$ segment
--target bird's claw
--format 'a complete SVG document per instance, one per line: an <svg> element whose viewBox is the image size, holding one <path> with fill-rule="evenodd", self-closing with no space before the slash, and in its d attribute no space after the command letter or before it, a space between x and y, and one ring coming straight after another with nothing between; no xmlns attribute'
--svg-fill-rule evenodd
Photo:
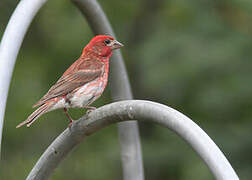
<svg viewBox="0 0 252 180"><path fill-rule="evenodd" d="M96 110L96 107L88 106L83 107L87 109L86 114L90 114L92 111Z"/></svg>
<svg viewBox="0 0 252 180"><path fill-rule="evenodd" d="M86 111L86 114L90 114L93 110L89 109Z"/></svg>
<svg viewBox="0 0 252 180"><path fill-rule="evenodd" d="M74 121L76 121L71 119L69 124L68 127L70 130L72 126Z"/></svg>

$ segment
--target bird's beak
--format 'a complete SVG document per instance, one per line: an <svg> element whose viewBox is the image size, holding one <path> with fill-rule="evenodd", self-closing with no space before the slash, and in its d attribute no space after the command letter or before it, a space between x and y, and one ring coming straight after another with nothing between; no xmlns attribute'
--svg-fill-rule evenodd
<svg viewBox="0 0 252 180"><path fill-rule="evenodd" d="M112 47L113 51L114 49L118 49L124 46L124 45L116 40L113 40L112 43Z"/></svg>

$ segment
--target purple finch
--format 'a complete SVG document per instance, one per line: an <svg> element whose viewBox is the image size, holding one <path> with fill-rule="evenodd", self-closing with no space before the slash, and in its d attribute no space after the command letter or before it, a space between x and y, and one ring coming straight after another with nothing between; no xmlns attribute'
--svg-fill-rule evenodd
<svg viewBox="0 0 252 180"><path fill-rule="evenodd" d="M68 108L86 108L90 110L96 109L94 107L88 106L91 104L98 98L100 97L104 90L107 84L109 71L109 60L112 55L112 50L117 49L122 47L123 45L117 41L113 37L102 35L95 36L83 50L82 54L79 59L74 62L64 73L61 77L37 103L32 107L38 107L26 120L19 124L16 128L18 128L26 124L28 128L37 118L50 111L58 109L63 108L66 114L70 121L70 126L73 121L69 115L67 111Z"/></svg>

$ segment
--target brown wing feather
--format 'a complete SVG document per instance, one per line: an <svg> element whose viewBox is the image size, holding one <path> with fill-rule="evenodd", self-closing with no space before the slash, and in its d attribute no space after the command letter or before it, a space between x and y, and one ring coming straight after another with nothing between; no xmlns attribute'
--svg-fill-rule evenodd
<svg viewBox="0 0 252 180"><path fill-rule="evenodd" d="M87 83L95 79L101 75L103 73L104 69L104 64L100 61L96 59L78 59L75 63L70 66L62 76L56 83L56 84L51 87L47 93L47 94L42 97L33 107L35 107L43 104L47 101L53 98L60 96L65 95L77 88L82 86Z"/></svg>

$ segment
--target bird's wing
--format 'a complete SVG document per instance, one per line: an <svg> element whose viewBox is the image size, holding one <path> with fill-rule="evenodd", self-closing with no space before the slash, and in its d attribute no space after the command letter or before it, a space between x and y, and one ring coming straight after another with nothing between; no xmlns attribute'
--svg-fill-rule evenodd
<svg viewBox="0 0 252 180"><path fill-rule="evenodd" d="M47 101L53 98L60 96L66 95L70 92L77 88L78 88L100 76L104 71L104 65L100 61L90 59L92 60L87 60L74 63L63 75L56 83L56 84L51 87L45 96L42 97L33 107L39 106L43 104Z"/></svg>

